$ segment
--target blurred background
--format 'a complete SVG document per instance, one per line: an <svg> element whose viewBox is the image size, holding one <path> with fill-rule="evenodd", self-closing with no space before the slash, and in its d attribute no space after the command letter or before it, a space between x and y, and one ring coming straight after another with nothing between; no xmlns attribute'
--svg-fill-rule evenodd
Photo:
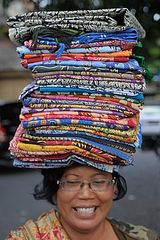
<svg viewBox="0 0 160 240"><path fill-rule="evenodd" d="M10 16L25 12L47 10L62 10L93 9L121 7L126 7L134 14L146 31L146 37L142 42L142 47L137 54L145 57L145 64L150 78L146 79L145 100L144 110L142 112L141 117L143 140L142 149L137 152L134 166L123 170L122 174L126 177L128 184L128 192L126 198L114 203L113 209L110 215L125 221L145 225L160 232L160 189L159 185L160 181L160 0L137 0L133 1L123 0L114 0L110 1L104 0L31 0L0 0L0 240L4 238L8 231L16 228L30 218L36 218L44 211L52 206L43 201L35 201L32 196L34 185L41 181L41 176L38 170L26 170L16 169L12 167L12 162L9 156L8 145L19 123L19 115L21 104L17 99L23 88L32 81L31 74L20 65L18 57L15 50L16 47L12 44L8 38L8 27L5 20Z"/></svg>

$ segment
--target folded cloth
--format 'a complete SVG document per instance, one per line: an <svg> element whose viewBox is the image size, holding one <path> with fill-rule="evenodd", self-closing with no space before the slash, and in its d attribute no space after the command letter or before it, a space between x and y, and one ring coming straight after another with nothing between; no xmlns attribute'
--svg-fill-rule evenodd
<svg viewBox="0 0 160 240"><path fill-rule="evenodd" d="M18 15L14 17L10 17L7 22L10 27L9 32L10 39L14 42L21 43L28 38L31 38L35 30L46 29L47 27L53 30L50 35L52 36L57 34L60 30L65 28L67 29L71 28L79 31L92 32L96 31L97 32L113 32L122 31L129 28L133 28L137 30L139 38L144 38L146 33L135 17L127 8L113 8L111 9L85 10L67 11L55 11L31 12L23 14ZM72 36L74 32L72 29Z"/></svg>
<svg viewBox="0 0 160 240"><path fill-rule="evenodd" d="M136 70L140 69L139 63L134 59L131 59L127 62L120 63L118 62L110 62L92 61L86 61L66 60L47 60L34 63L29 63L27 67L31 70L36 66L40 65L47 66L61 65L72 66L92 67L99 68L119 69L130 70Z"/></svg>
<svg viewBox="0 0 160 240"><path fill-rule="evenodd" d="M74 56L75 57L69 56L62 56L64 57L59 57L58 60L75 60L80 61L84 60L93 61L99 61L110 62L108 61L117 62L125 62L129 61L129 58L127 57L106 57L108 58L104 57L90 57ZM56 57L52 55L52 56L37 57L28 59L21 59L20 62L21 63L23 67L27 68L28 66L28 64L33 63L41 62L43 61L54 60L58 59Z"/></svg>
<svg viewBox="0 0 160 240"><path fill-rule="evenodd" d="M104 46L102 47L81 48L69 49L65 51L60 55L65 54L75 54L82 53L80 54L93 53L110 53L117 52L121 51L121 48L117 46ZM23 58L28 55L31 57L34 57L38 55L42 55L56 56L55 51L53 51L53 49L40 49L33 50L28 48L24 46L20 46L19 48L18 46L16 50L19 56L19 57Z"/></svg>
<svg viewBox="0 0 160 240"><path fill-rule="evenodd" d="M137 41L138 40L132 41L126 41L126 39L124 40L119 40L111 39L113 40L99 41L93 42L85 44L84 42L84 44L80 44L76 43L69 45L70 46L65 48L86 48L95 47L106 46L110 46L114 47L114 46L118 47L119 46L121 50L127 50L132 49L138 44ZM137 37L138 39L138 36ZM40 45L39 46L40 48Z"/></svg>
<svg viewBox="0 0 160 240"><path fill-rule="evenodd" d="M83 73L84 71L87 72L89 74L102 73L104 74L109 72L110 74L115 73L120 73L139 74L145 74L145 69L143 68L142 67L137 70L131 69L133 70L122 69L118 69L112 68L114 69L108 68L99 68L84 66L74 66L58 65L48 66L38 65L33 68L32 71L33 74L38 73L42 73L56 71L73 71L76 75L76 72L82 71Z"/></svg>
<svg viewBox="0 0 160 240"><path fill-rule="evenodd" d="M73 88L79 87L80 88L88 88L93 89L93 87L91 88L90 86L95 86L95 89L97 89L97 91L103 91L108 88L112 88L113 89L115 88L124 89L136 91L143 91L145 87L145 83L141 83L134 81L130 81L130 79L127 83L127 80L123 81L119 81L118 79L108 79L107 81L103 79L95 79L93 80L88 77L88 79L83 79L82 77L79 81L79 79L68 78L64 77L65 78L60 78L54 79L56 78L50 79L46 79L48 78L41 80L41 79L36 81L36 84L40 86L57 86L61 85L60 86L64 85L69 86Z"/></svg>
<svg viewBox="0 0 160 240"><path fill-rule="evenodd" d="M67 60L67 56L69 58L76 58L81 60L81 58L89 57L102 58L119 57L128 57L132 56L132 49L128 49L130 50L125 50L109 52L109 53L105 51L106 52L102 53L98 51L98 53L91 53L93 52L87 53L62 53L60 58L66 58ZM59 57L57 57L52 53L43 53L43 50L42 53L36 54L35 52L35 55L33 50L31 53L32 54L24 54L23 57L25 59L35 58L42 57L53 57L59 59Z"/></svg>
<svg viewBox="0 0 160 240"><path fill-rule="evenodd" d="M142 81L142 82L146 82L142 73L126 72L107 72L101 71L97 72L81 71L63 71L65 70L59 71L53 71L55 70L51 68L51 69L49 72L47 67L45 72L41 72L41 68L37 67L33 69L37 71L36 72L32 72L33 78L34 79L45 79L53 77L54 78L61 76L65 76L66 77L68 76L82 79L83 77L87 76L91 78L102 77L105 79L109 78L112 79L122 79L126 81L126 79Z"/></svg>
<svg viewBox="0 0 160 240"><path fill-rule="evenodd" d="M74 101L71 99L50 99L44 98L30 97L26 97L23 101L23 105L24 105L21 111L22 114L33 113L43 112L64 111L68 111L72 110L73 111L83 111L99 113L105 114L115 112L113 113L118 114L121 116L125 115L127 116L131 116L134 114L138 113L138 111L132 107L123 105L122 105L119 100L119 103L111 99L105 101L90 101L86 97L86 99L85 103L83 100Z"/></svg>
<svg viewBox="0 0 160 240"><path fill-rule="evenodd" d="M29 94L38 92L38 93L50 95L57 93L65 94L69 95L72 94L82 94L86 95L89 94L102 96L110 94L112 95L119 96L126 96L130 98L137 99L135 100L143 101L144 98L143 93L126 90L108 88L108 89L96 89L93 87L92 86L87 88L87 86L85 87L78 88L74 88L66 86L55 86L39 86L34 83L36 82L32 82L25 87L19 97L19 99L22 99ZM97 91L97 90L98 90L98 94Z"/></svg>
<svg viewBox="0 0 160 240"><path fill-rule="evenodd" d="M114 106L118 104L117 108L122 108L123 105L124 108L127 106L136 110L142 110L143 108L143 98L141 94L141 98L133 97L129 98L129 96L120 96L117 94L105 94L103 95L99 93L100 94L89 94L85 93L80 94L76 93L72 94L67 94L59 92L51 94L43 94L37 91L35 91L30 94L30 98L27 97L27 93L28 89L26 88L19 98L24 104L28 104L27 103L29 99L33 99L35 97L37 101L32 103L39 103L40 98L41 99L45 99L43 100L49 102L54 100L58 103L57 101L66 101L74 101L74 104L79 104L79 101L82 101L84 105L87 105L87 102L89 102L89 105L93 105L95 106L97 102L100 104L107 104L103 106L105 107L106 109L108 105L112 103L114 104Z"/></svg>
<svg viewBox="0 0 160 240"><path fill-rule="evenodd" d="M113 141L115 140L120 141L122 145L125 143L133 144L134 148L136 146L137 148L137 142L136 144L137 138L137 133L138 129L137 128L127 129L129 128L118 130L105 127L90 126L84 125L73 125L67 126L45 126L35 127L33 131L32 127L31 129L26 129L26 134L37 136L40 138L42 136L52 137L54 132L60 130L61 132L64 131L68 133L74 131L75 134L80 132L80 134L84 134L89 135L89 136L93 134L98 137L100 136Z"/></svg>
<svg viewBox="0 0 160 240"><path fill-rule="evenodd" d="M89 161L86 157L86 159L75 155L71 155L68 159L65 159L65 161L61 161L61 164L60 162L56 163L55 161L48 161L44 160L43 162L35 162L37 161L30 162L26 162L19 160L15 159L14 161L14 165L15 167L26 168L37 168L35 169L42 168L46 169L53 168L60 168L69 166L76 162L77 163L78 163L90 166L98 169L103 171L110 172L117 171L119 170L119 166L117 165L112 165L104 163L96 163L92 161Z"/></svg>
<svg viewBox="0 0 160 240"><path fill-rule="evenodd" d="M112 31L111 33L107 32L99 32L101 31L95 32L91 32L83 34L79 34L79 35L72 38L71 44L86 44L100 41L113 40L118 40L133 41L137 41L138 39L138 34L135 28L127 28L126 30L120 31L115 31L117 32Z"/></svg>
<svg viewBox="0 0 160 240"><path fill-rule="evenodd" d="M69 46L65 46L65 50L69 48L84 48L82 49L94 47L111 46L119 46L121 50L125 50L132 49L137 45L137 41L130 41L118 40L112 39L114 40L101 41L84 44L77 44L77 43L72 44L72 42ZM33 49L34 51L35 47L37 50L48 49L57 50L57 46L58 48L59 46L57 43L49 41L44 37L38 36L36 44L36 48L33 41L32 39L31 39L27 41L27 39L24 43L24 46L32 50Z"/></svg>

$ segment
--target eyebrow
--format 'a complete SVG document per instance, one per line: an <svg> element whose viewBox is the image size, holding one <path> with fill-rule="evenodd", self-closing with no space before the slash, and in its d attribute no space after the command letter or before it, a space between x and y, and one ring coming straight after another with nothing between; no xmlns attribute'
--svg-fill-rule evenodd
<svg viewBox="0 0 160 240"><path fill-rule="evenodd" d="M102 177L110 176L108 174L102 173L97 173L93 174L94 177L99 176L104 176Z"/></svg>
<svg viewBox="0 0 160 240"><path fill-rule="evenodd" d="M109 176L105 173L94 173L94 174L89 177L91 177L102 176L104 177ZM80 176L74 173L67 173L62 176L64 177L71 176L80 177Z"/></svg>

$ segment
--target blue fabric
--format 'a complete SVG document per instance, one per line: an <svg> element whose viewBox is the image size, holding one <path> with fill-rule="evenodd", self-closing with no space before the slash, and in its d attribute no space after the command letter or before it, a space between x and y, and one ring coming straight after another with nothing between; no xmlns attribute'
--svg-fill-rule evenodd
<svg viewBox="0 0 160 240"><path fill-rule="evenodd" d="M122 50L121 47L117 46L105 46L101 47L97 47L83 48L74 48L68 49L67 48L66 53L103 53L108 52L108 53L120 51Z"/></svg>
<svg viewBox="0 0 160 240"><path fill-rule="evenodd" d="M24 46L20 46L16 48L16 52L17 52L19 57L22 58L26 54L40 54L42 53L47 54L52 53L56 56L58 57L63 53L92 53L109 52L107 53L120 51L122 50L121 47L117 46L107 46L99 47L81 48L67 48L69 49L65 50L65 44L63 43L58 43L60 44L56 44L58 48L57 50L50 50L52 49L47 50L41 49L43 50L32 50Z"/></svg>
<svg viewBox="0 0 160 240"><path fill-rule="evenodd" d="M73 155L63 160L50 160L43 162L37 162L39 163L33 162L26 162L20 161L15 159L13 165L16 167L36 168L56 168L65 167L71 165L75 162L79 162L78 163L94 167L103 171L110 172L116 171L118 172L120 167L116 165L112 165L100 163L96 163L85 158L80 157L75 155Z"/></svg>
<svg viewBox="0 0 160 240"><path fill-rule="evenodd" d="M138 35L136 29L132 28L130 28L123 31L115 32L108 33L110 32L91 32L80 35L76 37L73 37L72 42L72 44L76 43L81 44L96 42L100 41L113 40L123 40L131 42L133 41L137 41L138 39Z"/></svg>
<svg viewBox="0 0 160 240"><path fill-rule="evenodd" d="M36 54L47 53L45 54L49 53L53 53L56 51L54 50L31 50L28 48L22 45L23 46L20 46L16 48L16 52L17 52L20 58L22 58L24 54Z"/></svg>
<svg viewBox="0 0 160 240"><path fill-rule="evenodd" d="M127 62L111 62L93 61L85 61L67 60L54 60L42 61L28 64L28 68L31 70L36 66L47 66L58 65L75 66L93 67L98 68L109 68L113 69L113 68L117 69L134 70L138 70L140 67L138 61L135 60L135 59L131 59Z"/></svg>
<svg viewBox="0 0 160 240"><path fill-rule="evenodd" d="M73 123L72 119L66 118L64 119L46 119L45 121L41 120L27 121L23 121L23 128L37 127L41 127L42 125L49 126L66 125L74 124ZM126 130L131 128L127 125L114 124L110 123L100 122L94 122L90 120L83 120L79 119L81 120L76 120L76 124L78 125L82 125L95 126L111 128L115 129ZM75 125L75 120L74 123Z"/></svg>
<svg viewBox="0 0 160 240"><path fill-rule="evenodd" d="M129 28L127 29L122 31L112 32L90 32L83 34L79 34L81 35L72 38L71 44L83 44L96 42L100 41L115 40L124 40L129 42L138 40L138 34L135 28ZM50 44L54 45L58 43L57 42L56 38L52 37L47 37L39 36L37 40L38 43L43 44Z"/></svg>

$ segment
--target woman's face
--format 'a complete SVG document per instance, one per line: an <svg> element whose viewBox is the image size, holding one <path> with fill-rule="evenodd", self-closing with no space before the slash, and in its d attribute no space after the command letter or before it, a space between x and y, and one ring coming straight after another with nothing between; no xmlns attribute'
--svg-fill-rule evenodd
<svg viewBox="0 0 160 240"><path fill-rule="evenodd" d="M111 208L113 199L115 186L112 184L103 191L94 191L86 184L81 187L79 191L69 191L60 187L59 188L57 194L57 204L59 209L61 221L66 230L68 229L77 231L82 232L86 232L91 231L104 224L105 223L105 219L109 212ZM61 179L63 181L64 180L74 181L79 180L87 182L93 181L98 181L106 179L112 180L112 174L103 172L94 168L85 166L77 166L75 167L71 167L66 169Z"/></svg>

